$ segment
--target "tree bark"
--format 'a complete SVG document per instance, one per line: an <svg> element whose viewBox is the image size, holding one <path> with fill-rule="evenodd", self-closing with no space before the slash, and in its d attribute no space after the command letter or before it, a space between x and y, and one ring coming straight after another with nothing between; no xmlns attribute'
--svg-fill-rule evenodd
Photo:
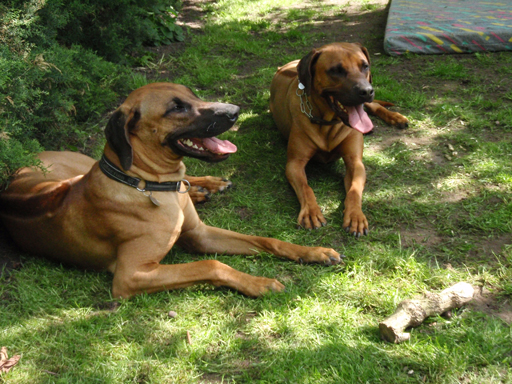
<svg viewBox="0 0 512 384"><path fill-rule="evenodd" d="M423 298L405 300L399 303L393 315L379 323L379 327L382 339L397 344L410 339L410 333L404 333L406 328L419 326L429 316L442 314L452 309L460 307L468 302L473 298L474 290L470 284L464 282L460 282L438 293L426 293Z"/></svg>

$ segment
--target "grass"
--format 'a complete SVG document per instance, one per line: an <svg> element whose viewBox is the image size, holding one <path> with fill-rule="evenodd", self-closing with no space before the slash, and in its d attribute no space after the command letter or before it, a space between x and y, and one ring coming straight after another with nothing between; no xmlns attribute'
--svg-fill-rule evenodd
<svg viewBox="0 0 512 384"><path fill-rule="evenodd" d="M22 254L22 267L3 274L0 281L0 345L8 347L10 353L23 355L18 367L0 377L4 383L511 383L512 335L510 325L503 321L512 295L512 166L510 160L512 146L511 53L452 56L412 56L396 58L373 54L381 51L386 2L355 1L338 3L255 0L203 2L202 30L191 31L179 53L147 52L145 69L133 73L137 87L152 81L171 81L188 85L203 98L239 104L244 108L236 129L222 136L236 143L240 151L221 164L211 165L191 160L186 161L190 174L228 176L236 187L197 209L205 223L249 234L269 236L306 245L331 246L348 256L344 265L329 268L313 265L299 265L263 254L251 257L216 255L190 255L174 247L164 262L178 263L215 258L245 272L279 279L287 288L286 292L253 300L226 289L201 285L183 290L146 295L117 303L110 298L111 275L67 268ZM268 110L269 84L277 66L305 55L311 48L333 41L353 41L355 35L372 53L372 71L378 98L393 102L412 122L410 129L401 132L374 119L375 133L366 137L364 160L368 176L363 205L371 226L370 236L355 240L342 230L344 164L339 163L326 167L311 163L307 168L309 181L330 224L321 230L308 232L295 229L299 204L285 177L286 144L276 130ZM410 342L390 346L379 339L377 322L390 315L401 300L429 291L440 290L463 280L486 290L487 311L474 305L455 311L452 318L435 317L413 330ZM171 309L179 314L174 318L167 316ZM193 343L187 344L187 331Z"/></svg>

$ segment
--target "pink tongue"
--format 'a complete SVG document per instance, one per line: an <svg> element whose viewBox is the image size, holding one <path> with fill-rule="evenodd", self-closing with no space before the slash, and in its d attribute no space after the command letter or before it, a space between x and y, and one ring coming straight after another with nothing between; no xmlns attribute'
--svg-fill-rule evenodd
<svg viewBox="0 0 512 384"><path fill-rule="evenodd" d="M367 114L364 110L362 104L354 107L345 106L349 116L349 123L351 127L360 132L364 134L370 132L373 128L373 124Z"/></svg>
<svg viewBox="0 0 512 384"><path fill-rule="evenodd" d="M204 146L209 150L214 153L221 154L233 153L237 151L237 147L233 144L227 140L221 140L215 137L207 138L202 140Z"/></svg>

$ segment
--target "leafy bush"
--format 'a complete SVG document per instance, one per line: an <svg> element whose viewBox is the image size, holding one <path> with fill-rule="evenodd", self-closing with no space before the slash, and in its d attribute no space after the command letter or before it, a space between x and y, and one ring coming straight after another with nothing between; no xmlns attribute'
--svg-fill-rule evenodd
<svg viewBox="0 0 512 384"><path fill-rule="evenodd" d="M43 35L55 37L58 42L67 46L78 44L95 52L110 61L121 62L126 61L126 51L137 51L143 44L152 45L168 44L173 40L183 40L182 30L175 23L177 0L47 0L46 4L38 13L41 23L45 30Z"/></svg>
<svg viewBox="0 0 512 384"><path fill-rule="evenodd" d="M165 43L174 36L169 14L170 0L82 0L62 0L30 1L12 0L0 6L0 191L18 167L38 164L32 154L43 149L70 149L83 148L88 137L98 133L98 122L104 113L129 91L130 83L129 69L118 62L128 62L125 55L147 43Z"/></svg>

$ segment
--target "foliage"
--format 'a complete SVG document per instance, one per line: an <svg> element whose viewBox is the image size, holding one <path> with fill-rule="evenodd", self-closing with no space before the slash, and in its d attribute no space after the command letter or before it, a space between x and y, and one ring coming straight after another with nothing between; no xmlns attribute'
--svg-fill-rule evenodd
<svg viewBox="0 0 512 384"><path fill-rule="evenodd" d="M87 1L79 0L48 0L45 5L38 13L45 36L54 36L59 43L67 46L78 44L93 51L110 61L119 62L126 62L126 52L133 52L141 48L143 44L150 45L157 45L183 39L182 30L175 24L177 0L91 0Z"/></svg>
<svg viewBox="0 0 512 384"><path fill-rule="evenodd" d="M177 10L172 6L168 6L164 4L154 4L151 10L147 12L148 18L150 20L157 32L150 42L155 45L161 45L170 44L173 40L184 41L184 36L183 31L180 26L175 24L175 20L178 14Z"/></svg>
<svg viewBox="0 0 512 384"><path fill-rule="evenodd" d="M129 73L126 67L114 62L127 61L127 54L147 43L154 44L167 43L174 38L182 38L181 30L175 29L174 20L176 13L169 0L145 1L120 0L116 1L65 1L61 0L27 1L13 0L0 7L0 159L4 162L0 168L0 186L5 185L8 179L19 166L34 164L33 152L42 149L74 149L83 148L87 139L99 131L97 123L102 115L117 102L120 96L127 93L129 85Z"/></svg>
<svg viewBox="0 0 512 384"><path fill-rule="evenodd" d="M111 295L112 275L69 268L22 253L20 266L0 275L0 345L23 358L18 366L0 378L9 383L349 383L392 384L512 383L512 335L510 321L512 290L512 112L512 52L458 55L389 57L382 54L382 38L387 12L384 1L375 11L361 13L362 0L328 2L288 0L221 0L199 2L209 13L200 32L194 33L178 56L160 55L144 69L138 67L133 86L141 86L162 77L190 86L201 98L239 104L243 108L235 129L222 135L236 144L239 151L223 163L210 164L186 158L187 174L227 176L236 187L197 208L204 223L252 235L271 236L303 245L329 246L347 255L344 266L302 265L263 254L253 256L189 254L175 246L163 262L177 264L214 258L248 274L276 278L286 285L286 292L252 300L228 289L203 285L113 302ZM343 161L329 166L310 163L305 171L329 225L315 232L296 229L299 203L285 176L286 144L275 127L268 109L269 84L277 67L331 41L359 41L369 48L372 59L372 73L378 99L389 101L412 122L408 130L398 130L374 118L375 132L365 137L364 163L368 174L362 205L370 223L370 234L357 240L343 231ZM380 340L377 323L392 313L400 301L426 291L437 292L459 281L467 281L483 292L474 304L453 312L451 318L434 317L412 330L411 341L394 346ZM169 318L171 309L179 315ZM1 245L6 253L8 241Z"/></svg>
<svg viewBox="0 0 512 384"><path fill-rule="evenodd" d="M23 144L18 140L9 138L5 133L0 138L0 175L4 176L11 175L18 169L24 166L34 166L38 165L38 161L34 158L33 154L41 150L39 143L35 140L26 140Z"/></svg>

